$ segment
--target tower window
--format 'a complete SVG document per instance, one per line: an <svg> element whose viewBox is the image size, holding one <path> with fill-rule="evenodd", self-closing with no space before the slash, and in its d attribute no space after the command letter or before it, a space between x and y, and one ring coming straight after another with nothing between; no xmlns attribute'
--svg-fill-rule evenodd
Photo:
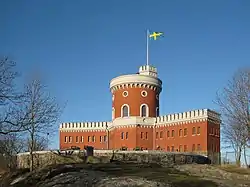
<svg viewBox="0 0 250 187"><path fill-rule="evenodd" d="M159 100L159 96L160 95L156 94L156 99Z"/></svg>
<svg viewBox="0 0 250 187"><path fill-rule="evenodd" d="M128 91L124 91L122 95L124 96L122 97L127 97L128 95Z"/></svg>
<svg viewBox="0 0 250 187"><path fill-rule="evenodd" d="M160 116L159 115L159 107L156 107L156 117Z"/></svg>
<svg viewBox="0 0 250 187"><path fill-rule="evenodd" d="M129 106L126 104L122 106L122 116L120 117L128 117L129 115Z"/></svg>
<svg viewBox="0 0 250 187"><path fill-rule="evenodd" d="M144 89L141 93L142 98L143 97L146 97L147 95L147 93Z"/></svg>
<svg viewBox="0 0 250 187"><path fill-rule="evenodd" d="M140 113L141 117L148 117L149 116L148 112L149 114L149 110L147 105L146 104L142 104L144 105L141 105Z"/></svg>
<svg viewBox="0 0 250 187"><path fill-rule="evenodd" d="M116 109L112 108L112 121L115 117L115 110Z"/></svg>

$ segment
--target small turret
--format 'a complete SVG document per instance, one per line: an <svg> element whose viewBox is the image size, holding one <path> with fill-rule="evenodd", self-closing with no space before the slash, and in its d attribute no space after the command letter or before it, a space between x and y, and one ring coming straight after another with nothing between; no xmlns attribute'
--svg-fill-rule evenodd
<svg viewBox="0 0 250 187"><path fill-rule="evenodd" d="M157 68L154 67L149 65L143 65L145 66L141 66L139 69L139 74L143 75L154 76L152 77L157 77Z"/></svg>

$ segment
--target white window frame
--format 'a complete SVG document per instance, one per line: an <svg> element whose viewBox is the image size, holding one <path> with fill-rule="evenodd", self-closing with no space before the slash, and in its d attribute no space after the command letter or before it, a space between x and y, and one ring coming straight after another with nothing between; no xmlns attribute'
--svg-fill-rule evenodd
<svg viewBox="0 0 250 187"><path fill-rule="evenodd" d="M115 117L115 109L116 108L112 107L112 121Z"/></svg>
<svg viewBox="0 0 250 187"><path fill-rule="evenodd" d="M142 90L141 93L141 95L142 97L147 97L147 93L148 94L146 90ZM145 92L145 96L143 94L143 92Z"/></svg>
<svg viewBox="0 0 250 187"><path fill-rule="evenodd" d="M125 117L124 116L123 115L123 107L126 106L128 107L128 116L125 116L126 117L129 117L130 115L130 108L128 104L123 104L121 107L121 117Z"/></svg>
<svg viewBox="0 0 250 187"><path fill-rule="evenodd" d="M124 90L126 91L123 91L122 95L124 96L122 97L128 97L128 91ZM126 92L127 95L125 95Z"/></svg>
<svg viewBox="0 0 250 187"><path fill-rule="evenodd" d="M143 103L140 107L140 117L149 117L149 109L148 105L144 103L144 105ZM142 107L145 106L146 106L146 116L142 116Z"/></svg>
<svg viewBox="0 0 250 187"><path fill-rule="evenodd" d="M160 116L159 107L156 107L156 117L159 117ZM158 109L158 114L157 112Z"/></svg>

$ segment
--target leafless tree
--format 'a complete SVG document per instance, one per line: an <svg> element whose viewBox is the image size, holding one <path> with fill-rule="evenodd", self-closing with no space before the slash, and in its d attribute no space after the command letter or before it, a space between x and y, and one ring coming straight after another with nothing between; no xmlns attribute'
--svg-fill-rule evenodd
<svg viewBox="0 0 250 187"><path fill-rule="evenodd" d="M9 169L11 169L15 168L16 164L16 159L15 159L17 154L25 150L25 146L23 143L24 140L22 136L19 136L21 135L16 133L12 133L7 135L3 135L1 136L0 145L0 154L4 156L4 157L7 162L7 166L8 164Z"/></svg>
<svg viewBox="0 0 250 187"><path fill-rule="evenodd" d="M10 58L2 57L4 58L0 58L0 135L5 135L11 133L19 132L22 130L24 117L19 115L18 106L22 102L23 96L20 92L18 92L15 85L15 81L19 74L15 70L16 63L11 60L8 59Z"/></svg>
<svg viewBox="0 0 250 187"><path fill-rule="evenodd" d="M247 146L246 146L249 141L250 137L249 138L250 132L250 116L249 112L250 102L250 69L246 68L237 71L233 77L223 89L222 91L217 93L216 103L220 106L221 113L223 118L223 122L221 127L222 133L222 138L224 143L232 147L235 152L236 162L239 166L240 164L242 152Z"/></svg>
<svg viewBox="0 0 250 187"><path fill-rule="evenodd" d="M26 116L25 121L25 130L28 134L29 143L30 161L30 170L33 170L33 165L34 161L33 153L37 148L39 140L41 144L41 137L45 137L49 131L51 135L56 129L55 123L56 123L61 112L61 108L59 106L56 102L55 98L51 96L45 86L41 82L41 81L37 79L33 79L30 83L26 85L24 95L25 98L20 111L22 113L21 116Z"/></svg>
<svg viewBox="0 0 250 187"><path fill-rule="evenodd" d="M47 146L47 139L43 136L36 135L34 138L33 143L33 151L41 151L46 150ZM25 150L30 151L32 144L32 140L31 142L30 137L27 141L27 149Z"/></svg>

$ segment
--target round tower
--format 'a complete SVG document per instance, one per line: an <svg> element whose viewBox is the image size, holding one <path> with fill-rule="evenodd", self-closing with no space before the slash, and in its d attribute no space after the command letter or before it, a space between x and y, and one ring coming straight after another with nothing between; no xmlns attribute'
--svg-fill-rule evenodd
<svg viewBox="0 0 250 187"><path fill-rule="evenodd" d="M119 118L144 117L155 117L159 116L159 96L162 89L162 82L157 76L157 68L147 65L140 67L138 74L131 74L119 76L111 80L110 84L110 88L112 95L112 120Z"/></svg>

